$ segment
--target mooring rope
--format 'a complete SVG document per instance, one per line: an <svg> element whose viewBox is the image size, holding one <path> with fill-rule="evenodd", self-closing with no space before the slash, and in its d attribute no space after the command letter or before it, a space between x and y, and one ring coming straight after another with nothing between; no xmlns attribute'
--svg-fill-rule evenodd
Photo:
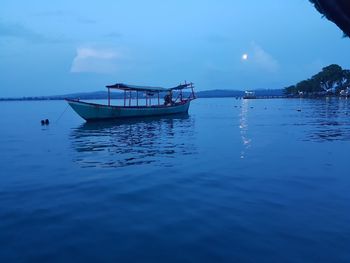
<svg viewBox="0 0 350 263"><path fill-rule="evenodd" d="M69 103L64 110L55 122L56 123L59 121L66 111L68 109L69 105Z"/></svg>

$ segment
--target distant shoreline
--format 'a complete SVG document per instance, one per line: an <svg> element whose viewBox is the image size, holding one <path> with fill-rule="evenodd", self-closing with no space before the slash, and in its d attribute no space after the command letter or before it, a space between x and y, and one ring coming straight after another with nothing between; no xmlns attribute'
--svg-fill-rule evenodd
<svg viewBox="0 0 350 263"><path fill-rule="evenodd" d="M299 98L308 99L313 99L334 98L349 98L349 96L332 95L322 96L301 96L279 95L274 95L256 96L253 98L244 98L244 96L203 96L197 95L198 100L199 99L204 98L223 98L244 99L248 99L252 100L259 99L280 99L284 98L289 99L301 99ZM0 98L0 102L3 101L59 101L67 99L88 100L105 100L108 98L106 97L75 97L69 96L71 97L34 97L12 98ZM113 97L110 99L123 99L123 97L118 96L117 97Z"/></svg>
<svg viewBox="0 0 350 263"><path fill-rule="evenodd" d="M33 96L0 98L0 101L32 101L55 100L63 100L67 98L73 99L90 100L103 99L107 99L107 91L97 91L95 92L90 92L69 94L63 95L41 96ZM233 98L241 98L245 95L245 91L235 90L212 90L200 91L196 92L196 98L224 98L228 97ZM256 98L280 98L285 97L282 89L265 89L267 90L262 89L258 90L254 90ZM111 96L112 99L123 99L123 93L112 93Z"/></svg>
<svg viewBox="0 0 350 263"><path fill-rule="evenodd" d="M0 102L3 101L61 101L66 99L68 98L0 98ZM274 99L289 98L286 96L258 96L260 97L250 98L246 98L251 100L258 99ZM240 99L244 99L244 97L243 96L237 97L239 96L231 96L205 97L198 97L197 95L197 99L214 98L227 98ZM103 100L108 98L71 98L69 99L88 100ZM111 98L114 99L124 99L122 98Z"/></svg>

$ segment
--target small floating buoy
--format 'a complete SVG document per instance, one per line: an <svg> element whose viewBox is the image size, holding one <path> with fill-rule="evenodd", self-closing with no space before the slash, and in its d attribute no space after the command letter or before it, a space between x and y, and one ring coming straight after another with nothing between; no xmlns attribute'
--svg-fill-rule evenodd
<svg viewBox="0 0 350 263"><path fill-rule="evenodd" d="M47 119L43 120L41 120L41 125L49 125L49 120Z"/></svg>

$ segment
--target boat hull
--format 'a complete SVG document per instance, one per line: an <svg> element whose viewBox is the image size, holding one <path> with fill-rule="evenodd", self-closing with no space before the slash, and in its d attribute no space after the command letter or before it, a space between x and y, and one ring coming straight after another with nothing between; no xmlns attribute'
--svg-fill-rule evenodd
<svg viewBox="0 0 350 263"><path fill-rule="evenodd" d="M184 102L169 106L159 105L161 106L129 106L131 107L113 106L84 102L76 100L67 100L67 101L74 111L80 116L87 121L94 121L112 119L122 119L140 117L146 117L167 115L187 113L190 105L190 100Z"/></svg>

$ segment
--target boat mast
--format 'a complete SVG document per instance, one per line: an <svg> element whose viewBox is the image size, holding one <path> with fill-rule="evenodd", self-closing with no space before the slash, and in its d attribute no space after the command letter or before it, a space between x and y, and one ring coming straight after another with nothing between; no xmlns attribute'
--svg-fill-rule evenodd
<svg viewBox="0 0 350 263"><path fill-rule="evenodd" d="M108 88L108 106L110 106L110 88Z"/></svg>
<svg viewBox="0 0 350 263"><path fill-rule="evenodd" d="M192 98L195 99L196 98L194 92L193 88L193 84L191 81L190 85L192 93Z"/></svg>

